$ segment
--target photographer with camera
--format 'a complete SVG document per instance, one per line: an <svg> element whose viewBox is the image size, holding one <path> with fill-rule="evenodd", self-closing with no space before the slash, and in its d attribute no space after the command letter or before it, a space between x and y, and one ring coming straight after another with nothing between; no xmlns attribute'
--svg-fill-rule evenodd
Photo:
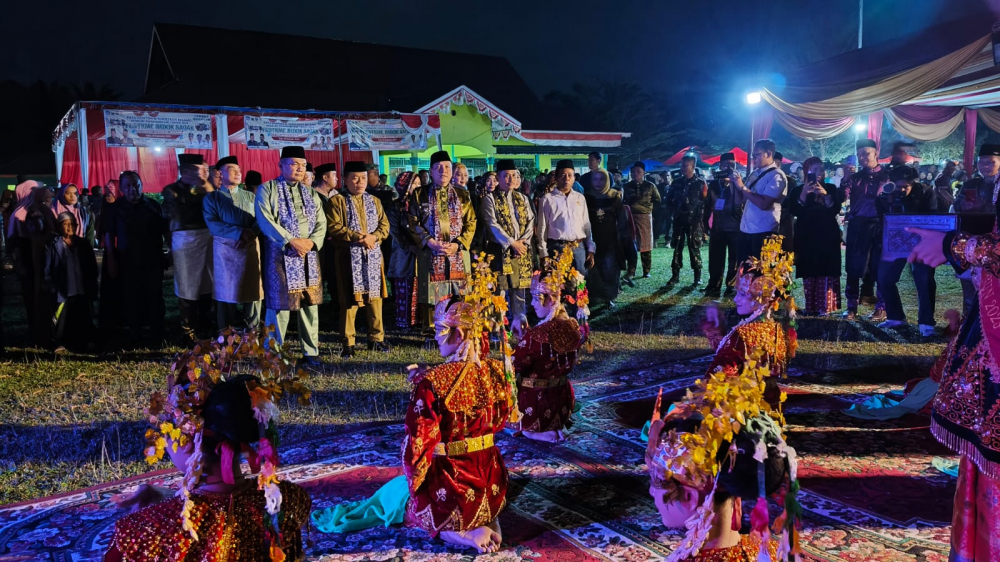
<svg viewBox="0 0 1000 562"><path fill-rule="evenodd" d="M917 181L918 173L913 167L901 165L892 169L889 173L889 181L879 188L876 200L876 206L880 221L888 214L911 214L932 213L937 211L937 197L933 190ZM879 324L879 328L894 328L908 325L902 305L897 285L907 262L906 257L891 261L879 261L878 286L884 300L887 319ZM913 263L911 267L918 298L918 315L919 329L922 336L929 337L933 335L935 330L934 312L936 292L936 285L933 268L921 263Z"/></svg>
<svg viewBox="0 0 1000 562"><path fill-rule="evenodd" d="M710 296L719 297L723 281L722 277L724 264L726 266L725 295L730 296L734 294L737 259L737 249L740 233L740 223L743 212L742 206L736 202L736 187L730 178L735 170L735 154L727 152L721 155L718 169L714 174L714 178L708 185L708 195L703 215L703 224L705 231L710 233L709 244L709 281L703 292Z"/></svg>
<svg viewBox="0 0 1000 562"><path fill-rule="evenodd" d="M805 184L792 188L787 201L790 214L795 218L794 230L795 248L794 257L796 277L802 280L805 298L804 314L808 315L825 316L839 309L841 305L840 287L841 265L841 235L837 218L843 202L843 192L831 183L825 182L823 161L817 157L811 157L802 164L806 172Z"/></svg>

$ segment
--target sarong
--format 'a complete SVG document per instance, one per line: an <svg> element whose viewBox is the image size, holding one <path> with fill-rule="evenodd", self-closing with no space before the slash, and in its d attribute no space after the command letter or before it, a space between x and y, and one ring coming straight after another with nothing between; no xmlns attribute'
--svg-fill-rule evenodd
<svg viewBox="0 0 1000 562"><path fill-rule="evenodd" d="M285 269L285 251L281 246L265 239L262 250L262 265L265 307L270 310L284 311L297 311L304 307L322 304L323 300L322 279L315 285L302 290L289 290ZM314 260L308 260L307 267L311 266ZM315 260L316 266L318 270L318 261ZM314 275L320 276L318 271Z"/></svg>
<svg viewBox="0 0 1000 562"><path fill-rule="evenodd" d="M840 277L814 277L802 279L805 298L805 314L828 314L841 308Z"/></svg>
<svg viewBox="0 0 1000 562"><path fill-rule="evenodd" d="M252 244L239 248L235 247L238 241L220 237L214 237L213 247L214 279L214 299L219 302L232 303L248 303L262 300L263 294L260 271L259 241L255 240Z"/></svg>
<svg viewBox="0 0 1000 562"><path fill-rule="evenodd" d="M203 295L210 295L213 291L213 281L212 236L207 228L194 230L179 230L171 233L175 294L182 299L196 301Z"/></svg>
<svg viewBox="0 0 1000 562"><path fill-rule="evenodd" d="M960 461L958 482L956 488L951 537L951 560L958 562L991 562L1000 560L1000 507L997 500L1000 496L1000 480L992 479L978 470L976 466L967 456L963 456Z"/></svg>
<svg viewBox="0 0 1000 562"><path fill-rule="evenodd" d="M637 233L638 252L648 252L652 250L652 214L643 214L633 213L634 222Z"/></svg>

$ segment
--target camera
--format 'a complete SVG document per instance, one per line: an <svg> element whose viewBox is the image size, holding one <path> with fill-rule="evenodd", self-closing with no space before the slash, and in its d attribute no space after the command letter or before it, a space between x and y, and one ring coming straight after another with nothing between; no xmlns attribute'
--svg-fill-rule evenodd
<svg viewBox="0 0 1000 562"><path fill-rule="evenodd" d="M817 174L812 172L809 172L807 176L807 182L810 183L816 183L817 181Z"/></svg>

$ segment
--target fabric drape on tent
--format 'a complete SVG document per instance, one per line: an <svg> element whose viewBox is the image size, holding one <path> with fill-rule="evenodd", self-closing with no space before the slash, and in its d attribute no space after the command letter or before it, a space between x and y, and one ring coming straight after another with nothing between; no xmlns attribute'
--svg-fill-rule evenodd
<svg viewBox="0 0 1000 562"><path fill-rule="evenodd" d="M775 111L775 117L780 125L793 135L810 140L833 137L838 135L850 129L857 122L857 117L848 117L836 119L823 120L797 117L780 111Z"/></svg>
<svg viewBox="0 0 1000 562"><path fill-rule="evenodd" d="M978 110L978 119L982 121L988 128L996 132L1000 132L1000 110L991 108L982 108Z"/></svg>
<svg viewBox="0 0 1000 562"><path fill-rule="evenodd" d="M882 125L884 116L882 111L869 113L867 127L867 138L876 142L877 153L881 151L881 147Z"/></svg>
<svg viewBox="0 0 1000 562"><path fill-rule="evenodd" d="M71 137L65 140L63 159L59 177L60 184L64 184L73 183L78 185L82 180L80 162L79 147L77 138Z"/></svg>
<svg viewBox="0 0 1000 562"><path fill-rule="evenodd" d="M915 140L926 141L939 141L951 135L963 121L965 117L962 108L929 106L904 106L885 109L885 115L894 129L904 136Z"/></svg>
<svg viewBox="0 0 1000 562"><path fill-rule="evenodd" d="M108 147L104 139L92 140L88 142L89 175L88 173L89 182L93 185L106 185L109 179L118 179L122 171L139 171L139 165L136 153L133 149L121 147Z"/></svg>
<svg viewBox="0 0 1000 562"><path fill-rule="evenodd" d="M245 144L230 142L229 147L230 155L237 157L243 176L246 177L247 172L253 170L260 173L263 181L265 182L275 178L280 174L279 167L279 161L280 151L267 149L248 149Z"/></svg>
<svg viewBox="0 0 1000 562"><path fill-rule="evenodd" d="M680 163L684 155L690 151L694 150L698 147L689 146L682 149L671 156L662 163L667 166L671 166L676 165Z"/></svg>
<svg viewBox="0 0 1000 562"><path fill-rule="evenodd" d="M963 161L966 170L973 170L976 148L976 135L978 123L978 112L974 109L966 109L964 113L966 126L965 133L965 143L963 157Z"/></svg>
<svg viewBox="0 0 1000 562"><path fill-rule="evenodd" d="M144 192L154 193L161 192L164 187L177 180L179 175L178 170L176 152L174 148L162 148L159 153L152 148L141 147L137 149L139 164L138 171L143 183Z"/></svg>
<svg viewBox="0 0 1000 562"><path fill-rule="evenodd" d="M761 91L763 99L779 111L803 118L826 120L840 119L847 115L860 115L870 113L901 104L942 85L990 43L990 35L982 37L960 49L938 59L897 74L874 84L831 98L821 101L796 104L785 101L780 96L766 88Z"/></svg>

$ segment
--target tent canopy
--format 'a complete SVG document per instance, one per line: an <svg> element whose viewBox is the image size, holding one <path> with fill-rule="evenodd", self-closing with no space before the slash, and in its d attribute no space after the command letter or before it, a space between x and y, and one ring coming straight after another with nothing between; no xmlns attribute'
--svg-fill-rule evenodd
<svg viewBox="0 0 1000 562"><path fill-rule="evenodd" d="M762 128L769 129L774 119L795 136L811 139L828 138L845 132L864 114L868 119L868 137L880 144L883 119L887 119L897 131L914 140L935 141L949 137L964 121L966 128L965 165L971 168L975 152L975 129L980 117L993 130L1000 131L1000 112L989 107L1000 104L1000 68L994 67L990 31L995 17L990 14L935 26L899 40L870 46L810 65L789 74L783 83L773 83L761 90L761 96L774 110L756 112L763 118Z"/></svg>

